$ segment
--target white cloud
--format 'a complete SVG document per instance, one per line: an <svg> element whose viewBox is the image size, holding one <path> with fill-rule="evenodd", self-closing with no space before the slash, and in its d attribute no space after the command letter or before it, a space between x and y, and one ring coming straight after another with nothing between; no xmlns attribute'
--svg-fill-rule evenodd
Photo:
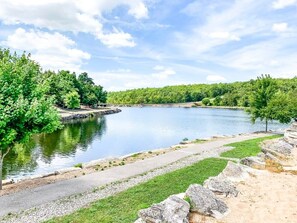
<svg viewBox="0 0 297 223"><path fill-rule="evenodd" d="M275 23L274 25L273 23L272 30L275 32L284 32L288 30L288 24L286 23Z"/></svg>
<svg viewBox="0 0 297 223"><path fill-rule="evenodd" d="M148 11L142 0L87 0L45 0L41 1L29 0L0 0L0 21L8 25L21 24L32 25L38 28L44 28L57 31L78 33L79 32L89 33L93 35L109 47L132 47L136 45L131 35L122 31L114 30L112 32L104 30L103 23L103 13L107 13L122 5L127 5L129 8L128 13L137 19L146 18L148 17Z"/></svg>
<svg viewBox="0 0 297 223"><path fill-rule="evenodd" d="M213 82L217 82L226 81L226 78L222 77L224 76L216 75L208 75L206 79L208 80L206 81Z"/></svg>
<svg viewBox="0 0 297 223"><path fill-rule="evenodd" d="M67 37L57 32L53 33L38 31L31 30L27 31L21 28L17 28L14 33L7 37L7 40L0 43L15 50L18 50L30 52L32 54L32 58L39 62L43 68L56 70L60 69L79 70L84 60L89 60L91 55L76 48L75 47L75 42Z"/></svg>
<svg viewBox="0 0 297 223"><path fill-rule="evenodd" d="M238 41L241 39L238 36L234 35L230 34L232 33L221 31L217 32L213 32L209 33L209 37L215 39L220 39L231 40Z"/></svg>
<svg viewBox="0 0 297 223"><path fill-rule="evenodd" d="M295 0L277 0L275 1L274 1L272 5L274 9L282 9L289 6L295 5L297 1Z"/></svg>
<svg viewBox="0 0 297 223"><path fill-rule="evenodd" d="M176 74L175 70L173 70L173 69L169 67L166 67L158 65L153 68L153 69L158 72L152 74L152 77L159 79L166 79L175 74Z"/></svg>

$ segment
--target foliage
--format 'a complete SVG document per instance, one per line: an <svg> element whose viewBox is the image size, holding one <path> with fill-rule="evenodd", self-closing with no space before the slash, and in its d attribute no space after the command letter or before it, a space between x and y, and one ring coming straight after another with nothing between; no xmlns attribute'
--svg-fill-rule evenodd
<svg viewBox="0 0 297 223"><path fill-rule="evenodd" d="M205 98L202 100L202 104L207 106L212 104L211 103L211 102L209 98Z"/></svg>
<svg viewBox="0 0 297 223"><path fill-rule="evenodd" d="M46 94L54 97L56 101L56 106L66 107L70 107L66 105L65 96L69 94L73 94L75 91L79 96L79 102L85 105L91 106L95 107L98 103L105 103L107 94L103 89L103 87L99 85L95 85L92 78L90 78L86 72L79 74L77 78L75 73L71 73L68 71L62 70L56 73L52 71L47 71L42 75L44 84L47 90Z"/></svg>
<svg viewBox="0 0 297 223"><path fill-rule="evenodd" d="M260 151L261 153L260 143L266 140L268 140L278 138L283 136L281 135L274 135L270 136L259 138L248 140L243 141L230 144L226 145L227 146L235 147L235 148L228 151L222 153L221 156L222 157L237 158L242 158L252 156L256 156Z"/></svg>
<svg viewBox="0 0 297 223"><path fill-rule="evenodd" d="M80 100L79 95L76 91L72 91L74 92L67 93L64 98L64 103L67 108L72 109L80 108Z"/></svg>
<svg viewBox="0 0 297 223"><path fill-rule="evenodd" d="M202 184L208 177L218 175L225 167L228 161L214 158L210 158L201 161L190 166L154 178L146 182L131 188L118 194L98 201L87 207L67 216L62 217L51 220L48 222L86 222L115 223L119 222L122 223L134 222L137 217L137 212L141 209L146 208L155 203L160 202L173 194L184 192L190 184L197 183Z"/></svg>
<svg viewBox="0 0 297 223"><path fill-rule="evenodd" d="M221 106L228 106L249 107L252 93L256 88L257 80L251 80L244 82L210 84L198 84L188 85L168 86L160 88L145 88L130 90L115 92L109 92L107 102L114 104L150 104L173 103L194 102L201 101L205 98L209 98L214 105ZM297 85L297 77L292 79L274 79L277 84L275 89L284 93L287 93L295 89Z"/></svg>
<svg viewBox="0 0 297 223"><path fill-rule="evenodd" d="M2 163L5 155L11 148L14 143L26 141L28 140L30 135L34 133L47 132L52 132L60 127L60 118L56 110L53 106L53 97L45 97L43 85L41 81L41 70L39 65L30 59L30 55L24 55L18 56L15 54L12 55L9 50L3 49L5 50L0 49L0 162L1 166L0 171L2 174ZM0 174L0 182L2 180L2 176ZM1 188L1 182L0 183L0 190Z"/></svg>
<svg viewBox="0 0 297 223"><path fill-rule="evenodd" d="M260 75L262 76L258 77L255 85L255 88L251 96L251 106L249 110L247 111L251 114L251 119L253 123L259 118L261 121L265 119L266 123L266 132L267 130L267 123L269 120L273 120L273 116L271 112L268 108L268 105L274 96L276 92L277 89L275 80L273 79L268 75Z"/></svg>
<svg viewBox="0 0 297 223"><path fill-rule="evenodd" d="M246 110L251 114L252 123L256 121L256 119L265 120L266 124L266 132L268 128L268 121L273 120L277 120L282 123L289 123L292 119L297 117L297 107L296 109L297 101L296 97L297 95L296 86L281 92L282 87L278 87L278 82L274 79L273 79L268 75L261 75L257 80L253 91L251 95L250 104L250 109Z"/></svg>

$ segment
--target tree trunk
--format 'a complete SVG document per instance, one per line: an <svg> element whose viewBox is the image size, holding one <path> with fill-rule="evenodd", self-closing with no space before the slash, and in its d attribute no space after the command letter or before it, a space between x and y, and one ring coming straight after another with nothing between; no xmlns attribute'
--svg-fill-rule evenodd
<svg viewBox="0 0 297 223"><path fill-rule="evenodd" d="M2 150L0 148L0 190L2 190L2 175L3 161L6 155L10 152L11 148L10 146L4 154L2 154Z"/></svg>
<svg viewBox="0 0 297 223"><path fill-rule="evenodd" d="M268 132L268 119L267 118L265 119L266 125L265 131Z"/></svg>
<svg viewBox="0 0 297 223"><path fill-rule="evenodd" d="M2 151L0 148L0 190L2 190L2 169L3 163L2 160L3 162L2 155Z"/></svg>

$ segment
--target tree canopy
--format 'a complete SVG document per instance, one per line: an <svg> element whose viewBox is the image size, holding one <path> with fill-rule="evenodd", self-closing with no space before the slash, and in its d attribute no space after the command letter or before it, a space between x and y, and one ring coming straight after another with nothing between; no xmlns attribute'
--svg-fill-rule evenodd
<svg viewBox="0 0 297 223"><path fill-rule="evenodd" d="M48 132L52 132L61 126L60 123L60 118L56 110L53 106L53 97L47 97L45 94L46 89L41 79L41 68L37 63L30 59L30 55L22 54L20 57L15 54L11 54L9 50L0 50L0 190L2 187L2 165L4 157L9 151L11 147L14 143L27 141L32 133Z"/></svg>

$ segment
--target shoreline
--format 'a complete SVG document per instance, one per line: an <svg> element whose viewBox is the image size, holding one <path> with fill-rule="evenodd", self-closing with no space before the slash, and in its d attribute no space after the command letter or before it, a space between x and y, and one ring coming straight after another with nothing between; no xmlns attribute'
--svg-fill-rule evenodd
<svg viewBox="0 0 297 223"><path fill-rule="evenodd" d="M78 163L72 166L63 168L58 170L41 174L28 176L20 179L7 179L3 181L3 189L0 193L0 197L9 194L17 192L24 190L39 187L48 184L52 184L56 183L60 181L71 179L90 174L100 171L105 171L112 168L129 164L133 163L137 161L149 159L161 155L176 151L181 151L189 146L192 146L196 144L201 144L213 142L220 140L225 140L244 136L248 136L257 134L264 134L262 132L252 132L250 133L242 133L234 135L226 135L220 136L218 135L207 138L200 139L196 139L189 141L183 141L178 144L173 145L169 147L152 149L153 150L144 150L139 152L127 154L119 157L109 157L92 160L84 163ZM278 133L272 132L265 133L266 134L276 134Z"/></svg>
<svg viewBox="0 0 297 223"><path fill-rule="evenodd" d="M106 115L113 114L121 112L121 110L117 108L99 108L95 109L84 107L84 108L72 110L70 109L57 108L58 111L61 117L61 121L64 122L71 120L88 118L96 115Z"/></svg>

